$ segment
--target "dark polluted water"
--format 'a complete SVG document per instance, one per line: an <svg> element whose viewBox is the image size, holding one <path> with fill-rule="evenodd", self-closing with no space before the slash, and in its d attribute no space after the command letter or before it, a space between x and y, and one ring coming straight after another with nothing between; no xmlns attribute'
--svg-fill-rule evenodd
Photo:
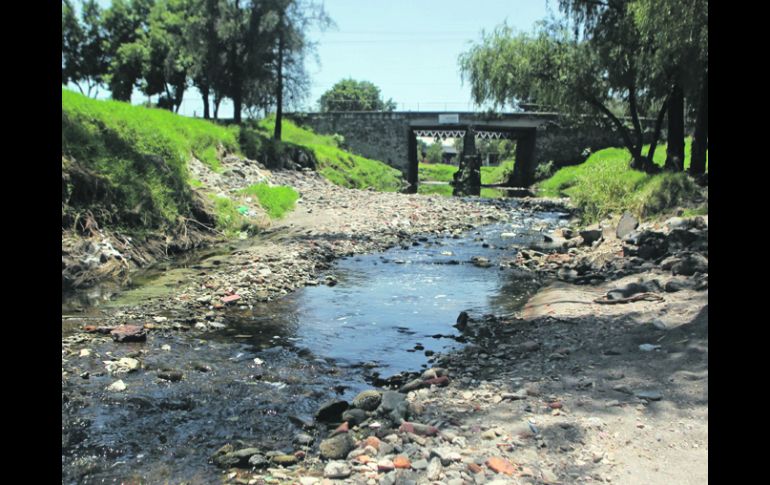
<svg viewBox="0 0 770 485"><path fill-rule="evenodd" d="M209 483L221 477L221 473L208 458L224 443L293 452L292 440L323 402L333 398L351 399L360 391L371 387L375 379L430 366L430 353L446 352L463 345L454 324L459 312L504 314L514 312L540 284L528 274L498 268L499 260L515 257L516 247L542 242L542 233L566 223L559 213L513 213L509 222L482 227L458 238L430 238L406 249L398 247L382 253L356 256L338 261L331 271L339 282L334 286L308 287L276 301L226 313L223 329L202 335L168 331L153 333L146 343L118 344L105 339L72 346L73 353L63 357L63 370L69 374L62 384L62 483ZM140 370L114 375L106 373L105 361L130 357L140 362ZM157 376L170 371L181 371L182 379L173 383ZM475 256L487 258L493 265L484 269L469 262ZM104 390L120 378L127 387L122 393ZM84 346L91 354L79 355ZM130 311L128 306L110 311Z"/></svg>

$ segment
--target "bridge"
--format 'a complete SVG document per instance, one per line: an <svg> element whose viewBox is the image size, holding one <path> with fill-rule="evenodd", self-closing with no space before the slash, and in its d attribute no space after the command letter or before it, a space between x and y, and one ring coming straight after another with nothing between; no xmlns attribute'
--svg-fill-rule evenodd
<svg viewBox="0 0 770 485"><path fill-rule="evenodd" d="M557 167L581 162L585 148L595 150L611 146L623 146L619 134L597 123L577 127L564 125L558 113L532 112L507 113L447 112L328 112L324 113L284 113L285 117L320 134L341 134L345 139L346 144L354 153L383 162L402 171L409 183L416 188L418 180L417 136L425 136L445 138L471 135L477 138L510 138L516 140L516 161L511 185L522 187L531 185L536 165L553 160Z"/></svg>

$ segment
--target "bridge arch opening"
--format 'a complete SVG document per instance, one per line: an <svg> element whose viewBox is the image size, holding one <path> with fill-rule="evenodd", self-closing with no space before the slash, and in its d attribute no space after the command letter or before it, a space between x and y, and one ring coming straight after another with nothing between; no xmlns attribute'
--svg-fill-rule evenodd
<svg viewBox="0 0 770 485"><path fill-rule="evenodd" d="M458 170L467 170L471 171L470 180L471 190L460 191L472 195L479 195L481 185L480 174L473 171L480 172L481 162L475 144L480 140L491 140L508 139L515 142L514 157L514 169L507 185L514 187L525 187L531 183L533 170L536 129L532 128L505 127L480 124L462 124L450 125L442 124L440 125L428 125L410 126L408 133L408 160L407 181L409 185L407 192L416 193L419 187L419 165L422 159L419 149L418 138L432 138L436 140L444 140L448 138L460 138L465 140L462 149L458 151ZM455 194L457 194L458 174L455 174ZM466 168L467 163L472 166Z"/></svg>

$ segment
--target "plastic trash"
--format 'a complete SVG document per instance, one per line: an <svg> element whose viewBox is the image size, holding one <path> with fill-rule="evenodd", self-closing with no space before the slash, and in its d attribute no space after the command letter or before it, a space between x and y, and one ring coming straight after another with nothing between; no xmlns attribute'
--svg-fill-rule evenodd
<svg viewBox="0 0 770 485"><path fill-rule="evenodd" d="M661 348L661 346L660 345L648 344L642 344L640 345L639 346L639 350L646 352L653 351Z"/></svg>

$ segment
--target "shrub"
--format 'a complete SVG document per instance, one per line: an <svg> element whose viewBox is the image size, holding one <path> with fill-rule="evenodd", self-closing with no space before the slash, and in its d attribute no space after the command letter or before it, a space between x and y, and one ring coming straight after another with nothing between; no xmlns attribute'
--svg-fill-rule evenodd
<svg viewBox="0 0 770 485"><path fill-rule="evenodd" d="M546 179L552 176L554 172L555 166L552 160L546 163L542 163L537 166L534 174L535 180L541 180Z"/></svg>

